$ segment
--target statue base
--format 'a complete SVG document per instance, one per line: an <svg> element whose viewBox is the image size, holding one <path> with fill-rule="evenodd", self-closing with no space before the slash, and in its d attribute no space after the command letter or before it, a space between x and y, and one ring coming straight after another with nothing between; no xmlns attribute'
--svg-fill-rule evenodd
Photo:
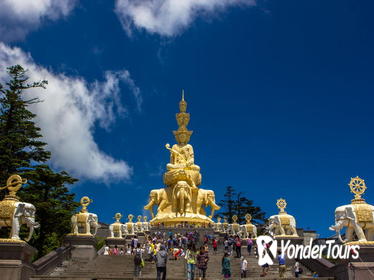
<svg viewBox="0 0 374 280"><path fill-rule="evenodd" d="M114 238L108 237L110 238L106 238L105 242L107 246L112 247L116 246L120 248L125 248L126 246L126 239L124 238Z"/></svg>
<svg viewBox="0 0 374 280"><path fill-rule="evenodd" d="M71 256L73 260L91 260L96 257L97 254L96 249L96 240L94 236L90 235L74 235L70 234L70 235L65 236L63 243L65 247L71 246L72 248L71 252Z"/></svg>
<svg viewBox="0 0 374 280"><path fill-rule="evenodd" d="M150 221L151 225L156 226L160 224L162 224L166 227L174 227L187 223L187 224L191 224L197 227L205 227L215 223L210 219L210 218L204 215L191 213L187 213L184 215L178 216L177 217L175 213L161 214L159 213L155 218Z"/></svg>
<svg viewBox="0 0 374 280"><path fill-rule="evenodd" d="M0 243L0 274L2 280L27 280L36 273L32 265L32 259L37 250L25 242L18 242L6 241L5 243L3 238Z"/></svg>

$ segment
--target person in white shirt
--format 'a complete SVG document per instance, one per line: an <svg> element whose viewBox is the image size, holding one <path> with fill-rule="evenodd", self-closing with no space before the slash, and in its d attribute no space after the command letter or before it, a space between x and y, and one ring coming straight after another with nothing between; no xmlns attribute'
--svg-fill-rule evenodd
<svg viewBox="0 0 374 280"><path fill-rule="evenodd" d="M247 273L248 263L246 259L245 259L242 255L240 264L241 274L241 278L245 278L247 277Z"/></svg>
<svg viewBox="0 0 374 280"><path fill-rule="evenodd" d="M104 251L103 255L109 255L109 247L107 245L104 247Z"/></svg>

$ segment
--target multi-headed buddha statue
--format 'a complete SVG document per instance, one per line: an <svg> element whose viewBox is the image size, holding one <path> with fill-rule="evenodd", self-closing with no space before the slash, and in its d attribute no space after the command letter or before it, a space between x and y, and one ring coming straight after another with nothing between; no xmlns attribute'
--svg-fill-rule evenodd
<svg viewBox="0 0 374 280"><path fill-rule="evenodd" d="M164 175L164 181L165 185L173 185L180 181L185 181L194 189L201 184L201 180L200 167L194 163L194 151L192 145L188 144L193 131L189 131L187 128L190 118L190 114L186 112L187 104L182 94L182 99L179 104L180 112L175 115L179 126L178 130L172 131L178 144L174 144L170 149L170 144L166 144L166 148L170 151L170 163L166 164L167 171Z"/></svg>
<svg viewBox="0 0 374 280"><path fill-rule="evenodd" d="M175 226L186 222L201 226L202 225L213 224L211 218L216 210L220 208L215 202L215 196L213 190L206 190L198 188L201 183L202 178L199 166L195 164L194 153L193 147L189 144L190 138L193 132L187 129L190 119L190 115L187 111L187 103L184 99L184 94L182 94L182 99L179 104L180 112L176 114L178 129L173 132L177 143L170 147L169 143L165 145L166 149L170 151L170 161L166 166L166 171L163 177L163 182L167 187L150 191L149 203L143 208L151 212L152 220L149 222L153 225L160 224ZM206 214L205 207L210 207L211 211L209 218ZM153 209L157 205L157 215L154 214Z"/></svg>

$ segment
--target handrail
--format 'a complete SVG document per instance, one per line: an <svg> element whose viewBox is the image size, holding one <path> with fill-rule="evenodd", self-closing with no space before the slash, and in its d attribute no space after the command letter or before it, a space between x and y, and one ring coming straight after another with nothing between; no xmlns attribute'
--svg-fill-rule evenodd
<svg viewBox="0 0 374 280"><path fill-rule="evenodd" d="M70 246L68 247L60 247L37 260L32 264L34 268L37 275L45 274L51 271L59 265L65 260L69 258L70 256L71 247Z"/></svg>

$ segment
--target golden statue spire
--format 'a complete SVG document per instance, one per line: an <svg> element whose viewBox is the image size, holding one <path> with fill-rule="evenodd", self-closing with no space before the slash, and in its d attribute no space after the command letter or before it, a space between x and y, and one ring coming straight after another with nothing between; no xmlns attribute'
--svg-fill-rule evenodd
<svg viewBox="0 0 374 280"><path fill-rule="evenodd" d="M172 132L175 136L177 143L182 146L188 144L191 134L192 136L193 131L189 131L187 128L188 125L190 120L190 114L186 112L187 108L187 103L184 98L184 90L182 90L182 98L180 102L179 103L179 108L180 112L176 114L176 118L178 126L178 130Z"/></svg>

